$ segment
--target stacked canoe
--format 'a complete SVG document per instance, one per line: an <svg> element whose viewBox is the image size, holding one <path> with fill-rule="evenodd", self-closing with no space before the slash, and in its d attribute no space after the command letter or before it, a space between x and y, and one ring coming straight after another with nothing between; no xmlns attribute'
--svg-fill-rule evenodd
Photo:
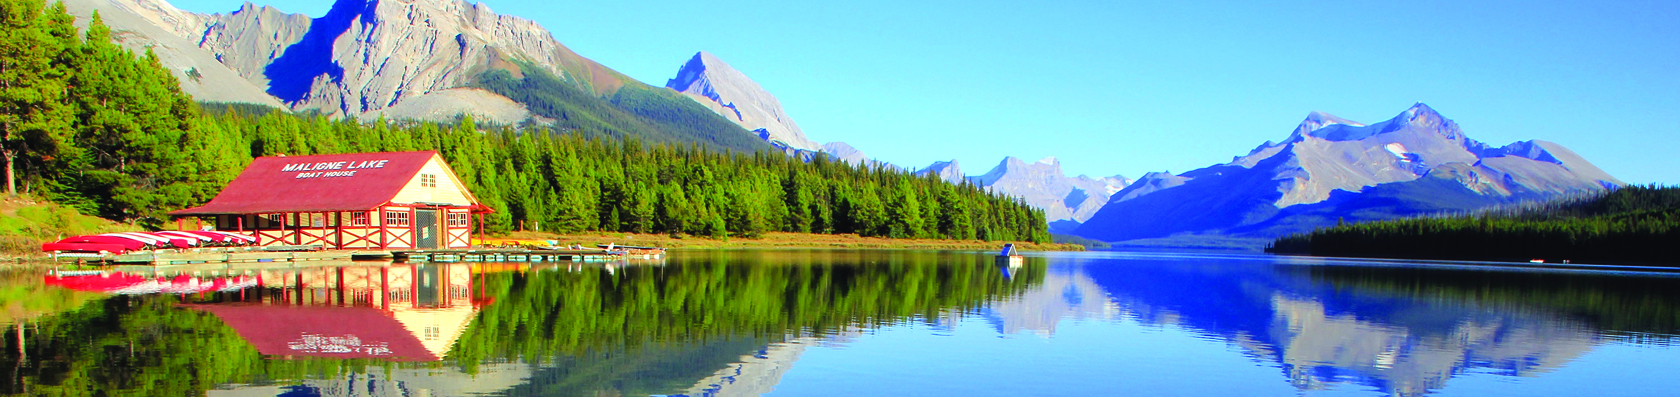
<svg viewBox="0 0 1680 397"><path fill-rule="evenodd" d="M242 234L214 231L162 231L160 232L124 232L70 237L56 242L43 244L42 251L60 254L120 254L139 251L162 249L182 249L198 247L234 247L255 245L257 239Z"/></svg>

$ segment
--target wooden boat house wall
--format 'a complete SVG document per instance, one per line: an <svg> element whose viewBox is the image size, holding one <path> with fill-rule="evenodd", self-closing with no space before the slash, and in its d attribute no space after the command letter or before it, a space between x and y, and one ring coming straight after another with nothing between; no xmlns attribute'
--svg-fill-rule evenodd
<svg viewBox="0 0 1680 397"><path fill-rule="evenodd" d="M473 227L482 224L482 215L493 211L481 204L435 151L258 157L214 198L203 206L171 212L176 217L195 217L212 222L217 230L239 232L256 237L260 245L319 245L331 249L428 249L469 247Z"/></svg>

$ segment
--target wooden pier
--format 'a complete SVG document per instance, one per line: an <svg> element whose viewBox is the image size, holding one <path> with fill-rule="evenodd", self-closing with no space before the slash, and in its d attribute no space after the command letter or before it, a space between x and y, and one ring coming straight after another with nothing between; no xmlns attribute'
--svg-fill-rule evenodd
<svg viewBox="0 0 1680 397"><path fill-rule="evenodd" d="M549 249L537 248L470 248L414 250L324 250L319 246L269 246L241 248L207 248L183 250L154 250L123 254L89 255L70 255L54 257L59 260L74 260L84 263L100 265L173 265L247 263L266 263L371 260L388 260L416 262L607 262L634 259L662 259L664 250Z"/></svg>
<svg viewBox="0 0 1680 397"><path fill-rule="evenodd" d="M632 258L623 251L589 250L563 250L512 248L481 248L479 249L449 249L392 251L393 257L400 261L463 262L597 262L616 261L628 259L658 259L659 256L641 255Z"/></svg>

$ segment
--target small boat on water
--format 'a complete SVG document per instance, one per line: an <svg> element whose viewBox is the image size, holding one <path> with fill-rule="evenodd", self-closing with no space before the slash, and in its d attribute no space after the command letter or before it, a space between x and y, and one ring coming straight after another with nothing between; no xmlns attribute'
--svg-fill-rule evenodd
<svg viewBox="0 0 1680 397"><path fill-rule="evenodd" d="M1001 266L1017 267L1024 264L1024 256L1020 255L1013 244L1005 244L1005 245L1000 253L996 258L996 262Z"/></svg>
<svg viewBox="0 0 1680 397"><path fill-rule="evenodd" d="M610 243L597 245L597 247L612 251L622 252L628 257L633 258L654 259L662 257L666 253L666 248L657 247L617 245Z"/></svg>

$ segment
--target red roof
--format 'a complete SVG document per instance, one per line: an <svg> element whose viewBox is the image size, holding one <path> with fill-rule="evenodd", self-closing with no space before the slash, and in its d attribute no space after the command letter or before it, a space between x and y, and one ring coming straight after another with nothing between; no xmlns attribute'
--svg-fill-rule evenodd
<svg viewBox="0 0 1680 397"><path fill-rule="evenodd" d="M415 335L394 318L378 309L367 307L282 306L253 304L196 304L182 306L213 313L264 355L341 358L373 358L394 361L435 361L441 359L429 351Z"/></svg>
<svg viewBox="0 0 1680 397"><path fill-rule="evenodd" d="M274 157L257 158L213 199L203 206L171 212L172 215L247 214L297 212L363 211L373 209L390 201L437 153L433 151L358 153L348 154ZM474 201L475 209L483 208Z"/></svg>

